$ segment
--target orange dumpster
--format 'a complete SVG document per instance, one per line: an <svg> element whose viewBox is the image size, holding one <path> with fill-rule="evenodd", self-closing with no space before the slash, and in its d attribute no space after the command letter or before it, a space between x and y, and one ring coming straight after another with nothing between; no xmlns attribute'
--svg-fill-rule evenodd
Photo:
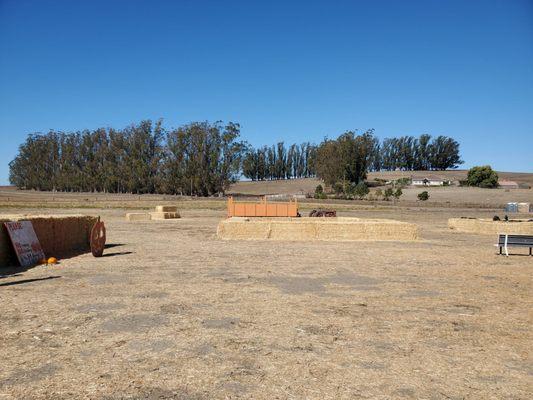
<svg viewBox="0 0 533 400"><path fill-rule="evenodd" d="M299 217L298 208L298 204L296 199L286 202L276 202L268 203L264 197L258 202L234 202L233 197L229 197L228 202L228 217Z"/></svg>

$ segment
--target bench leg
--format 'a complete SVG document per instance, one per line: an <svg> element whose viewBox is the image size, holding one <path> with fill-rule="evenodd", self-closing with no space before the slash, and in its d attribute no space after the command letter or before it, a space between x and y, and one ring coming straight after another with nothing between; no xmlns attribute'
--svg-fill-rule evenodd
<svg viewBox="0 0 533 400"><path fill-rule="evenodd" d="M504 242L505 253L507 257L509 256L508 249L508 235L505 235L505 244Z"/></svg>
<svg viewBox="0 0 533 400"><path fill-rule="evenodd" d="M499 254L502 255L502 248L500 245L499 250Z"/></svg>
<svg viewBox="0 0 533 400"><path fill-rule="evenodd" d="M533 254L532 253L532 249L530 246L529 251L529 255L532 256Z"/></svg>

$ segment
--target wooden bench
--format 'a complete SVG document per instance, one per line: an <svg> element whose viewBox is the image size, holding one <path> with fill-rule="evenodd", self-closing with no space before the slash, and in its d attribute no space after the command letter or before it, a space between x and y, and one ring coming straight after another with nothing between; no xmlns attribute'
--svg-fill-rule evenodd
<svg viewBox="0 0 533 400"><path fill-rule="evenodd" d="M529 235L525 235L499 234L498 242L495 246L499 247L499 254L502 254L502 249L506 250L504 255L509 256L508 247L529 247L529 255L532 256L533 240L533 236Z"/></svg>

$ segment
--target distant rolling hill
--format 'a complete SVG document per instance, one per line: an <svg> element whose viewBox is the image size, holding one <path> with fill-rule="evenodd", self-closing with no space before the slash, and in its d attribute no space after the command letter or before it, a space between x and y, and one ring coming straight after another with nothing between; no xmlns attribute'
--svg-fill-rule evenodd
<svg viewBox="0 0 533 400"><path fill-rule="evenodd" d="M239 181L231 186L228 194L256 195L313 193L317 185L322 182L316 178L304 178L302 179L279 180L269 181ZM413 175L420 176L425 174L442 178L448 180L454 181L466 179L468 170L449 170L447 171L394 171L372 172L368 174L368 180L372 181L377 178L386 180L397 179L404 177L410 177ZM533 173L507 172L498 172L500 180L510 180L529 185L533 188Z"/></svg>
<svg viewBox="0 0 533 400"><path fill-rule="evenodd" d="M316 186L322 182L316 178L301 178L303 179L298 179L263 181L240 181L232 185L227 193L229 194L256 195L281 194L299 194L314 193Z"/></svg>
<svg viewBox="0 0 533 400"><path fill-rule="evenodd" d="M368 179L372 180L376 178L387 179L397 179L403 177L411 177L412 175L421 176L425 174L438 177L452 181L465 180L467 176L468 170L448 170L446 171L395 171L373 172L368 174ZM502 172L498 171L499 179L502 180L508 180L515 181L518 183L524 183L533 186L533 173L509 172Z"/></svg>

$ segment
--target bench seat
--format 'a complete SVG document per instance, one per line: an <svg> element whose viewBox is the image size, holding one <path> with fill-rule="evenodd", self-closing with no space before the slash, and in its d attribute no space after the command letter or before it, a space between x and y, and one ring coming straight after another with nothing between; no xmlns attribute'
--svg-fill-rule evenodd
<svg viewBox="0 0 533 400"><path fill-rule="evenodd" d="M508 251L508 247L524 247L529 248L529 256L533 255L532 253L533 243L533 235L527 235L499 234L498 238L498 242L495 246L499 247L499 254L502 254L502 250L504 249L507 256L509 255Z"/></svg>

